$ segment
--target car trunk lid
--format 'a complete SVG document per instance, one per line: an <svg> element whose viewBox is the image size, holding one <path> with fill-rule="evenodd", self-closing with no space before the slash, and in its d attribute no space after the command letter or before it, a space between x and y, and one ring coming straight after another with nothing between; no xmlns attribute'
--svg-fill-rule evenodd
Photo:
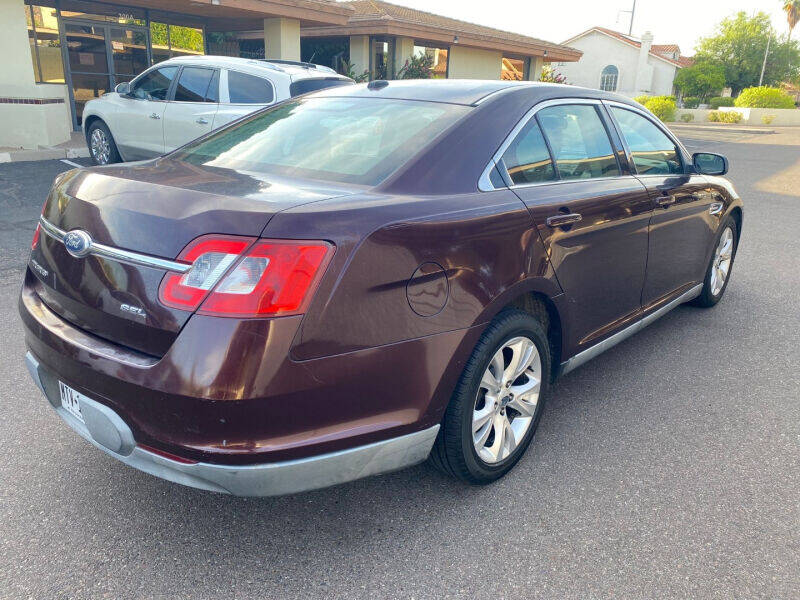
<svg viewBox="0 0 800 600"><path fill-rule="evenodd" d="M184 247L195 238L210 234L258 237L274 214L291 207L349 193L347 189L310 183L291 182L227 169L194 165L168 159L160 159L155 162L69 172L57 180L43 210L43 218L54 227L65 232L80 230L87 232L94 243L129 252L174 261ZM37 247L32 254L33 287L50 309L74 325L103 338L154 356L163 356L192 313L163 306L158 299L158 289L166 269L105 258L94 254L78 258L68 252L65 244L43 230Z"/></svg>

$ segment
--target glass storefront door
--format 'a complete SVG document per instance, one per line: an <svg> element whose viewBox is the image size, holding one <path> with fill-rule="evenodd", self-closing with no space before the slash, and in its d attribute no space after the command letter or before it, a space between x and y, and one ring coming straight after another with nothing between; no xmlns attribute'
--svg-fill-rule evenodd
<svg viewBox="0 0 800 600"><path fill-rule="evenodd" d="M67 64L71 77L77 124L81 124L84 104L90 100L98 97L110 90L118 83L128 81L146 69L149 64L148 53L148 30L144 27L133 27L64 19L64 34L67 51Z"/></svg>

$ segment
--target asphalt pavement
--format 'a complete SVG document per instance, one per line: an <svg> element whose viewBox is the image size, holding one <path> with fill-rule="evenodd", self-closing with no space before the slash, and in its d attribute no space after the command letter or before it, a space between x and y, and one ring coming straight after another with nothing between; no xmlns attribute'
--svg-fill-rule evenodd
<svg viewBox="0 0 800 600"><path fill-rule="evenodd" d="M800 135L698 135L685 141L691 150L709 149L729 156L732 180L745 201L743 238L725 299L714 309L678 308L637 335L560 380L543 417L536 440L518 466L504 479L489 487L470 487L453 481L426 465L329 489L280 498L243 499L190 489L132 470L89 446L60 421L34 386L23 364L24 341L15 303L38 211L55 174L71 167L59 161L0 165L0 317L3 335L0 360L0 598L20 598L792 598L800 597L800 222Z"/></svg>

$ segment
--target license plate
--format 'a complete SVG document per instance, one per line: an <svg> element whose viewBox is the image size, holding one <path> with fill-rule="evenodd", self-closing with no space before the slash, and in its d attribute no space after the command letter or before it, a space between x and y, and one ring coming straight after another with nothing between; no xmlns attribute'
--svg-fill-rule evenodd
<svg viewBox="0 0 800 600"><path fill-rule="evenodd" d="M83 423L85 423L84 419L81 413L80 404L80 400L87 397L68 386L62 382L59 382L59 385L62 407L73 416Z"/></svg>

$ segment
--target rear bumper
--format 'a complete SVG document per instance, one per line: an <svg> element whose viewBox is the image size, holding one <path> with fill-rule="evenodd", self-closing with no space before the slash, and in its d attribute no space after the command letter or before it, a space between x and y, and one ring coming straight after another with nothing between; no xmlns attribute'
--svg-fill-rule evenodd
<svg viewBox="0 0 800 600"><path fill-rule="evenodd" d="M232 465L177 461L147 450L138 445L130 428L114 410L107 406L87 398L81 400L81 411L86 422L82 423L63 408L55 386L44 383L52 377L29 351L26 355L26 364L36 384L65 423L96 447L123 463L160 478L196 488L241 496L271 496L295 493L334 485L377 474L396 470L422 462L427 458L438 432L439 425L409 434L349 449L306 458L266 464Z"/></svg>

